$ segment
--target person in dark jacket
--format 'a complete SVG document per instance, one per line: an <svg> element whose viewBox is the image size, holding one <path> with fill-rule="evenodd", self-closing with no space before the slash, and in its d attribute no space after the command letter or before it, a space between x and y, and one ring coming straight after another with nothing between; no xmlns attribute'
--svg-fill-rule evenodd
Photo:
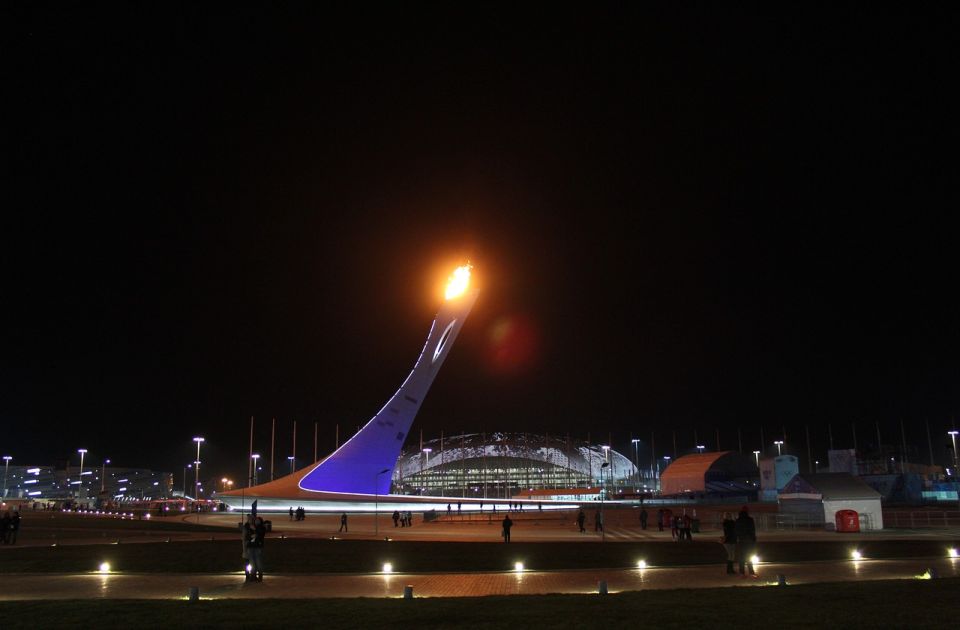
<svg viewBox="0 0 960 630"><path fill-rule="evenodd" d="M745 505L740 512L737 520L735 524L735 531L737 539L736 546L739 565L739 572L741 576L745 575L745 568L751 576L756 576L752 558L755 552L756 542L756 533L754 521L749 515Z"/></svg>
<svg viewBox="0 0 960 630"><path fill-rule="evenodd" d="M585 533L585 523L586 517L582 508L577 517L577 521L580 533Z"/></svg>
<svg viewBox="0 0 960 630"><path fill-rule="evenodd" d="M726 571L727 574L737 574L733 567L737 557L737 547L736 524L730 512L725 512L723 516L722 529L723 527L723 534L722 543L727 554Z"/></svg>
<svg viewBox="0 0 960 630"><path fill-rule="evenodd" d="M502 527L503 529L502 534L506 543L510 543L510 532L513 525L512 521L509 517L509 515L505 515L505 517L502 522Z"/></svg>
<svg viewBox="0 0 960 630"><path fill-rule="evenodd" d="M253 540L248 545L248 551L250 558L251 569L250 573L257 582L263 582L263 577L262 554L266 532L266 527L262 518L257 517Z"/></svg>
<svg viewBox="0 0 960 630"><path fill-rule="evenodd" d="M663 532L664 530L664 511L661 507L657 512L657 521L658 531Z"/></svg>
<svg viewBox="0 0 960 630"><path fill-rule="evenodd" d="M347 525L348 518L346 513L342 513L340 520L340 527L338 531L341 532L348 531L348 523Z"/></svg>

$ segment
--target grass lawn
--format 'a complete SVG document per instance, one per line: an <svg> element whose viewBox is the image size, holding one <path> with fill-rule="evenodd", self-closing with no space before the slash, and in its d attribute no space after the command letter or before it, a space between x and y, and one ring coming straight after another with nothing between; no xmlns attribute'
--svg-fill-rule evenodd
<svg viewBox="0 0 960 630"><path fill-rule="evenodd" d="M724 557L722 547L716 542L699 541L692 543L649 542L596 544L560 543L497 543L329 540L268 538L264 554L270 573L363 573L379 569L383 562L390 561L400 572L434 572L499 571L510 567L519 559L533 570L548 570L631 567L641 558L654 565L722 564ZM84 572L93 570L101 561L109 561L115 570L129 572L218 572L237 571L242 566L240 541L219 535L216 540L105 545L67 545L0 549L0 574L31 572ZM852 548L850 542L772 542L759 544L759 553L765 562L847 559ZM878 541L859 544L866 558L944 557L947 544L941 541Z"/></svg>
<svg viewBox="0 0 960 630"><path fill-rule="evenodd" d="M941 579L804 585L784 587L728 588L624 593L612 595L559 595L434 599L219 600L202 602L135 600L0 602L0 616L5 628L75 628L79 627L116 628L153 628L176 624L177 628L230 626L237 627L411 628L524 628L535 624L545 628L624 628L654 624L658 628L777 627L925 627L934 628L953 627L957 610L955 595L960 579Z"/></svg>

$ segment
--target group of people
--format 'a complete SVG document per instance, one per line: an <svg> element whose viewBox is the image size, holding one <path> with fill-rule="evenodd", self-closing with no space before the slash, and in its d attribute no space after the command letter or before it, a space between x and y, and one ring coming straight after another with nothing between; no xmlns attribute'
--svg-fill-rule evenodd
<svg viewBox="0 0 960 630"><path fill-rule="evenodd" d="M756 546L756 530L754 520L749 516L748 508L744 505L735 521L730 512L724 513L722 525L723 529L723 536L722 541L727 555L726 574L737 574L734 570L734 562L738 565L739 575L756 577L755 568L753 562Z"/></svg>
<svg viewBox="0 0 960 630"><path fill-rule="evenodd" d="M263 517L255 517L251 514L247 518L242 527L242 557L246 562L245 571L246 581L263 582L263 572L262 555L266 533L266 528Z"/></svg>
<svg viewBox="0 0 960 630"><path fill-rule="evenodd" d="M305 520L305 509L302 507L297 507L295 510L292 506L289 509L289 517L291 521L301 521Z"/></svg>
<svg viewBox="0 0 960 630"><path fill-rule="evenodd" d="M408 511L402 512L398 511L394 511L392 517L395 527L412 527L413 521L413 517L412 512ZM459 503L458 505L458 511L459 509Z"/></svg>
<svg viewBox="0 0 960 630"><path fill-rule="evenodd" d="M7 509L0 520L0 540L4 545L9 544L16 544L20 525L21 518L19 510L12 511Z"/></svg>
<svg viewBox="0 0 960 630"><path fill-rule="evenodd" d="M686 540L692 542L692 519L685 509L681 515L673 515L671 519L671 534L674 541L679 542Z"/></svg>

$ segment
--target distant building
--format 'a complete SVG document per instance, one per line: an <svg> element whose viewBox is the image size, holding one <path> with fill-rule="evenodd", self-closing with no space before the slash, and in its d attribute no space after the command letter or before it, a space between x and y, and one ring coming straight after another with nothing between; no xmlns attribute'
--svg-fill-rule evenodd
<svg viewBox="0 0 960 630"><path fill-rule="evenodd" d="M660 479L661 491L662 495L673 495L693 493L726 493L739 494L756 492L757 468L753 459L732 451L721 451L685 455L673 461L662 473Z"/></svg>
<svg viewBox="0 0 960 630"><path fill-rule="evenodd" d="M761 459L759 463L761 492L759 498L765 501L776 501L778 494L799 471L798 457L791 455L778 455L780 456Z"/></svg>
<svg viewBox="0 0 960 630"><path fill-rule="evenodd" d="M647 487L652 491L654 482L647 471L638 471L630 459L617 451L598 445L533 434L519 433L473 433L425 442L422 449L404 451L397 462L393 482L393 493L506 499L530 495L531 491L552 491L539 493L542 498L553 494L567 500L573 496L598 498L602 471L603 484L608 498L624 487Z"/></svg>

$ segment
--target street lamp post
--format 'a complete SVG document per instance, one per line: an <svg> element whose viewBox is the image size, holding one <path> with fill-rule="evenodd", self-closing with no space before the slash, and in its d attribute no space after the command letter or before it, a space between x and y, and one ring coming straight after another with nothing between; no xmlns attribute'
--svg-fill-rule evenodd
<svg viewBox="0 0 960 630"><path fill-rule="evenodd" d="M258 460L260 457L260 455L255 453L250 456L253 460L253 484L255 487L258 483L258 474L257 470L258 464Z"/></svg>
<svg viewBox="0 0 960 630"><path fill-rule="evenodd" d="M294 472L295 461L295 457L293 456L288 456L287 458L290 464L290 474L293 474Z"/></svg>
<svg viewBox="0 0 960 630"><path fill-rule="evenodd" d="M422 450L424 454L424 458L421 459L420 477L420 481L422 485L423 490L426 491L427 487L426 481L424 475L424 463L429 464L429 455L432 451L433 448L427 447Z"/></svg>
<svg viewBox="0 0 960 630"><path fill-rule="evenodd" d="M378 527L379 505L379 476L388 472L390 469L386 468L376 473L375 478L375 537L378 537Z"/></svg>
<svg viewBox="0 0 960 630"><path fill-rule="evenodd" d="M957 449L956 439L958 434L958 430L952 430L947 432L950 436L952 441L953 453L954 467L955 469L958 467L958 463L960 463L960 458L958 458ZM955 474L957 474L955 470Z"/></svg>
<svg viewBox="0 0 960 630"><path fill-rule="evenodd" d="M8 473L9 463L12 460L12 456L6 455L8 456L3 456L5 463L4 477L3 486L3 493L2 495L5 499L7 491L7 477Z"/></svg>
<svg viewBox="0 0 960 630"><path fill-rule="evenodd" d="M777 446L778 450L778 455L779 457L782 453L782 452L781 448L784 443L784 441L782 440L778 440L773 443Z"/></svg>
<svg viewBox="0 0 960 630"><path fill-rule="evenodd" d="M112 463L110 459L105 459L102 464L101 481L101 493L105 492L105 468L106 464Z"/></svg>
<svg viewBox="0 0 960 630"><path fill-rule="evenodd" d="M188 463L183 469L182 486L182 496L186 499L186 477L188 469L192 469L193 465Z"/></svg>
<svg viewBox="0 0 960 630"><path fill-rule="evenodd" d="M599 521L601 532L601 542L605 542L604 506L604 469L609 466L609 462L605 462L601 464L600 475L600 494L601 500Z"/></svg>
<svg viewBox="0 0 960 630"><path fill-rule="evenodd" d="M755 456L756 464L759 468L759 457L760 451L758 450L754 450L753 453Z"/></svg>
<svg viewBox="0 0 960 630"><path fill-rule="evenodd" d="M82 448L77 450L81 454L80 467L79 478L78 499L82 498L83 488L82 480L84 456L87 451L87 449Z"/></svg>
<svg viewBox="0 0 960 630"><path fill-rule="evenodd" d="M199 501L199 470L201 461L200 460L200 445L206 440L202 437L194 437L193 440L197 445L197 455L195 465L195 486L194 490L195 500Z"/></svg>
<svg viewBox="0 0 960 630"><path fill-rule="evenodd" d="M6 498L7 488L7 480L9 464L12 459L12 456L7 455L3 457L5 464L4 475L3 488L3 492L2 496Z"/></svg>
<svg viewBox="0 0 960 630"><path fill-rule="evenodd" d="M635 438L630 440L634 447L634 467L635 489L636 491L636 487L639 483L638 452L638 445L640 440Z"/></svg>

